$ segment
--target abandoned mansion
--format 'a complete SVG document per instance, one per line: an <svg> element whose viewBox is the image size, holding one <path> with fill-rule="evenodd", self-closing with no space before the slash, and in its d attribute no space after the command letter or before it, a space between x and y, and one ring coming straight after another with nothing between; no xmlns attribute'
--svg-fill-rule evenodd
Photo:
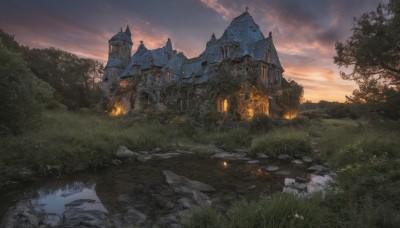
<svg viewBox="0 0 400 228"><path fill-rule="evenodd" d="M109 55L103 76L103 88L109 101L110 109L114 115L122 115L131 112L137 112L154 109L159 110L165 110L169 109L179 112L195 113L208 112L218 112L237 115L240 119L249 119L258 114L277 117L284 117L286 111L279 100L283 100L282 95L290 85L282 76L283 70L270 32L268 37L264 36L250 14L246 11L232 21L221 37L217 39L214 33L206 44L205 50L197 57L189 59L181 52L174 50L171 40L167 39L165 47L149 50L141 40L135 53L131 55L133 43L129 27L124 31L120 31L109 40Z"/></svg>

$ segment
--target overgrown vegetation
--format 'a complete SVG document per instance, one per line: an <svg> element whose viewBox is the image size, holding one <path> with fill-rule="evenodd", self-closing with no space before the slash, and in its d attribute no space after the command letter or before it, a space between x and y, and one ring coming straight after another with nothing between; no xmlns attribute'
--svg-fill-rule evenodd
<svg viewBox="0 0 400 228"><path fill-rule="evenodd" d="M189 215L182 220L184 227L201 227L203 221L207 221L208 227L397 227L400 221L400 194L398 190L400 186L400 142L396 139L400 133L400 123L393 121L382 123L372 123L363 121L326 119L313 121L306 131L310 137L317 138L318 143L316 147L319 151L315 155L331 163L333 169L337 170L337 180L335 190L326 192L323 197L315 195L310 198L296 198L290 195L284 195L280 194L267 197L255 202L245 202L235 205L226 212L215 208L202 207L192 211ZM258 137L254 141L252 150L257 152L255 145L263 145L261 151L273 150L275 152L280 152L284 143L289 139L304 138L305 132L291 129L280 129ZM264 140L271 140L270 144L264 144ZM277 142L281 142L280 147L275 146Z"/></svg>
<svg viewBox="0 0 400 228"><path fill-rule="evenodd" d="M36 77L30 70L27 63L24 60L22 54L18 52L18 44L13 39L13 37L0 30L0 114L0 135L11 134L19 134L25 127L34 123L36 117L40 114L44 107L45 103L49 101L51 97L52 89L49 85Z"/></svg>
<svg viewBox="0 0 400 228"><path fill-rule="evenodd" d="M297 153L303 154L311 152L311 148L307 134L305 131L291 128L283 128L268 133L255 138L253 141L251 148L251 152L255 154L262 153L267 155L275 159L279 154L286 154L293 157Z"/></svg>

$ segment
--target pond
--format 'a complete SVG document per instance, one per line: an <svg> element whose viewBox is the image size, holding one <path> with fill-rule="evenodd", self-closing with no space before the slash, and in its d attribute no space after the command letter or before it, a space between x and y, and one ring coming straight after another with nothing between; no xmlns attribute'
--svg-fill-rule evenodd
<svg viewBox="0 0 400 228"><path fill-rule="evenodd" d="M55 227L61 225L65 227L89 226L96 227L122 227L135 224L140 226L149 227L156 224L160 226L174 226L182 215L191 207L204 204L220 205L222 209L239 200L256 200L261 196L283 191L296 182L310 183L313 179L321 180L311 173L304 164L272 162L266 159L258 161L241 160L233 161L200 157L193 155L184 155L168 159L152 160L145 162L127 161L120 165L96 172L77 174L27 186L21 190L10 191L0 197L1 205L2 227L13 224L26 223L41 224L45 227ZM305 183L302 190L307 191L307 187ZM301 191L293 188L292 190Z"/></svg>

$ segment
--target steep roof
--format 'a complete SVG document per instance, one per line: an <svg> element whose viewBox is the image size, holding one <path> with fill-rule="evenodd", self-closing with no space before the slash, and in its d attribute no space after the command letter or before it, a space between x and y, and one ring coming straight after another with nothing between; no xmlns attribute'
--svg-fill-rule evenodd
<svg viewBox="0 0 400 228"><path fill-rule="evenodd" d="M124 32L122 32L122 30L112 37L109 41L110 42L115 42L119 41L131 43L129 44L133 45L133 44L130 33L129 27L126 28L128 29Z"/></svg>
<svg viewBox="0 0 400 228"><path fill-rule="evenodd" d="M265 38L263 34L260 30L258 25L255 22L253 18L248 12L244 12L244 13L237 17L233 19L233 20L228 27L224 32L220 40L224 39L234 41L240 43L244 43L248 44L261 40Z"/></svg>

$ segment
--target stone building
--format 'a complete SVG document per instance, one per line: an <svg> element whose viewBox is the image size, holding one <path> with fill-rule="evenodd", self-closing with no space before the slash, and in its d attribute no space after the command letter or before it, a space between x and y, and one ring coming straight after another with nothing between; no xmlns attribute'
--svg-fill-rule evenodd
<svg viewBox="0 0 400 228"><path fill-rule="evenodd" d="M103 81L103 87L115 115L125 114L130 111L141 111L154 108L160 109L171 108L183 111L196 108L200 111L239 112L240 118L250 118L257 113L280 116L279 107L274 105L277 96L281 93L283 69L274 45L271 31L266 38L251 16L247 11L233 20L220 38L212 34L203 52L197 57L189 59L181 52L174 50L170 39L166 40L165 47L149 50L141 40L135 53L131 56L131 50L133 44L129 27L124 31L120 31L109 40L109 58L104 70ZM229 83L233 80L240 81L240 86L235 90L214 88L213 95L209 96L209 83L218 77ZM183 93L179 90L190 90L191 92ZM242 110L232 110L232 107Z"/></svg>

